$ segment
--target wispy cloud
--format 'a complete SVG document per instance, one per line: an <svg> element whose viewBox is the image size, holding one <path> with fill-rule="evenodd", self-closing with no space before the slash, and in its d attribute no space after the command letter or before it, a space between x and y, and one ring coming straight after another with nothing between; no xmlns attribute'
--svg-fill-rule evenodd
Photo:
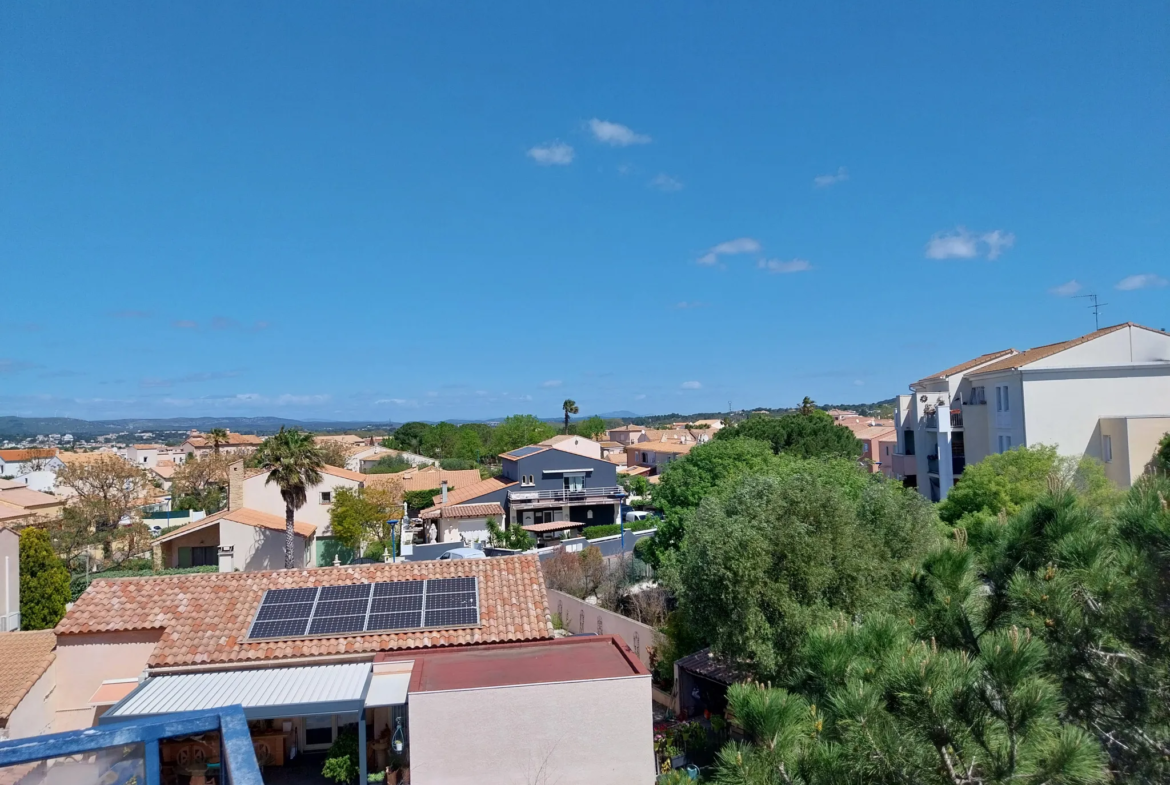
<svg viewBox="0 0 1170 785"><path fill-rule="evenodd" d="M591 132L596 140L610 146L623 147L638 144L646 144L652 141L650 136L638 133L624 125L594 118L588 124Z"/></svg>
<svg viewBox="0 0 1170 785"><path fill-rule="evenodd" d="M702 385L699 381L685 381L679 386L683 389L688 390L696 390L701 389Z"/></svg>
<svg viewBox="0 0 1170 785"><path fill-rule="evenodd" d="M1079 282L1074 279L1060 285L1049 289L1050 293L1058 297L1072 297L1083 288Z"/></svg>
<svg viewBox="0 0 1170 785"><path fill-rule="evenodd" d="M1123 291L1130 291L1151 288L1160 288L1169 285L1167 279L1155 274L1139 274L1129 276L1123 279L1116 284L1115 289Z"/></svg>
<svg viewBox="0 0 1170 785"><path fill-rule="evenodd" d="M540 385L545 388L555 388L560 387L564 384L562 380L557 379L555 380L546 380Z"/></svg>
<svg viewBox="0 0 1170 785"><path fill-rule="evenodd" d="M191 320L177 320L173 322L173 326L180 329L198 329L198 323Z"/></svg>
<svg viewBox="0 0 1170 785"><path fill-rule="evenodd" d="M820 175L814 178L813 182L816 188L826 188L849 179L846 167L841 166L835 174L830 174Z"/></svg>
<svg viewBox="0 0 1170 785"><path fill-rule="evenodd" d="M20 372L39 368L42 367L34 363L6 358L0 358L0 375L14 374Z"/></svg>
<svg viewBox="0 0 1170 785"><path fill-rule="evenodd" d="M240 371L223 371L221 372L197 372L171 378L159 378L151 377L140 379L139 386L145 388L165 388L180 384L196 383L240 377Z"/></svg>
<svg viewBox="0 0 1170 785"><path fill-rule="evenodd" d="M760 259L758 263L758 267L777 274L787 274L808 271L812 269L812 266L808 260L796 258L789 261L785 261L777 259Z"/></svg>
<svg viewBox="0 0 1170 785"><path fill-rule="evenodd" d="M377 405L389 404L403 406L413 406L417 408L418 404L417 400L412 400L400 398L390 398L386 399L379 399L373 402Z"/></svg>
<svg viewBox="0 0 1170 785"><path fill-rule="evenodd" d="M646 394L638 394L634 396L634 400L642 400L646 398Z"/></svg>
<svg viewBox="0 0 1170 785"><path fill-rule="evenodd" d="M981 233L972 232L959 225L953 230L935 234L926 245L925 254L928 259L968 259L984 256L989 260L995 260L1007 249L1014 245L1015 234L998 229Z"/></svg>
<svg viewBox="0 0 1170 785"><path fill-rule="evenodd" d="M113 312L109 315L114 318L123 319L142 319L152 317L151 311L128 309Z"/></svg>
<svg viewBox="0 0 1170 785"><path fill-rule="evenodd" d="M701 308L706 307L706 303L698 301L683 301L676 304L674 308L683 310L690 309Z"/></svg>
<svg viewBox="0 0 1170 785"><path fill-rule="evenodd" d="M660 173L653 178L648 185L662 192L676 192L684 189L684 184L679 180L664 173Z"/></svg>
<svg viewBox="0 0 1170 785"><path fill-rule="evenodd" d="M719 257L726 255L734 255L748 253L758 253L762 247L758 241L749 237L743 237L721 243L711 248L697 260L700 265L714 265L719 261Z"/></svg>
<svg viewBox="0 0 1170 785"><path fill-rule="evenodd" d="M569 145L558 141L532 147L527 151L527 155L538 164L543 166L558 165L568 165L574 160L574 149Z"/></svg>

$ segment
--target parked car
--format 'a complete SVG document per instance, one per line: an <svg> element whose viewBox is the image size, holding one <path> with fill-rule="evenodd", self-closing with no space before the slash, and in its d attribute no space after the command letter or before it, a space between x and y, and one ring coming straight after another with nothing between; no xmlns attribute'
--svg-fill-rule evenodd
<svg viewBox="0 0 1170 785"><path fill-rule="evenodd" d="M626 523L631 523L644 520L651 516L647 511L631 511L626 513L624 519Z"/></svg>
<svg viewBox="0 0 1170 785"><path fill-rule="evenodd" d="M471 559L482 558L487 558L482 551L472 548L456 548L446 552L439 557L439 560Z"/></svg>

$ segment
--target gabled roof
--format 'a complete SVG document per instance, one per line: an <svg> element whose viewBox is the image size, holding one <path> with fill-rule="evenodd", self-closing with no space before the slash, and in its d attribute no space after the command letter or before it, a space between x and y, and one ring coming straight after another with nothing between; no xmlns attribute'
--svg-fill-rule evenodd
<svg viewBox="0 0 1170 785"><path fill-rule="evenodd" d="M12 712L53 661L56 637L52 630L7 632L0 634L0 661L5 665L0 670L0 726L5 726Z"/></svg>
<svg viewBox="0 0 1170 785"><path fill-rule="evenodd" d="M1161 334L1162 332L1129 322L1104 328L1068 341L1060 342L1030 349L1018 354L1005 358L985 367L980 368L974 372L980 374L1006 370L1013 370L1072 348L1128 327L1134 327Z"/></svg>
<svg viewBox="0 0 1170 785"><path fill-rule="evenodd" d="M156 543L168 541L215 524L223 519L244 525L281 532L285 531L286 523L284 518L248 508L223 511L184 525L155 539ZM294 520L294 532L299 536L307 538L315 534L317 527L313 524Z"/></svg>
<svg viewBox="0 0 1170 785"><path fill-rule="evenodd" d="M22 462L37 459L48 459L57 456L57 449L8 449L6 450L0 450L0 460L7 462Z"/></svg>
<svg viewBox="0 0 1170 785"><path fill-rule="evenodd" d="M240 434L228 431L226 442L220 442L221 447L260 445L264 440L259 436L247 434ZM185 442L196 448L211 448L212 444L205 434L201 435L192 435L187 438Z"/></svg>
<svg viewBox="0 0 1170 785"><path fill-rule="evenodd" d="M151 577L95 580L56 627L61 639L76 634L156 629L163 632L147 664L153 668L229 662L261 662L306 657L551 638L552 634L546 591L538 559L535 554L485 559L404 562L388 564L257 572L203 573ZM266 590L276 589L452 577L477 577L479 585L480 627L419 630L296 640L249 640L245 637Z"/></svg>
<svg viewBox="0 0 1170 785"><path fill-rule="evenodd" d="M505 514L501 505L496 502L485 503L459 504L428 508L420 513L420 517L425 519L436 518L450 519L467 518L476 518L493 516L501 519Z"/></svg>
<svg viewBox="0 0 1170 785"><path fill-rule="evenodd" d="M985 354L919 380L913 384L921 384L944 380L954 375L965 372L1008 355L1014 354L1018 351L1010 348Z"/></svg>
<svg viewBox="0 0 1170 785"><path fill-rule="evenodd" d="M454 505L475 499L479 497L517 484L517 482L498 476L486 479L474 484L457 488L453 491L448 492L448 505ZM435 505L442 505L442 494L436 494L433 499Z"/></svg>
<svg viewBox="0 0 1170 785"><path fill-rule="evenodd" d="M373 474L363 475L366 485L372 487L391 484L396 480L404 492L439 489L443 480L448 482L449 490L477 484L482 479L478 469L466 470L431 470L411 469L403 472L390 474Z"/></svg>
<svg viewBox="0 0 1170 785"><path fill-rule="evenodd" d="M648 441L626 446L625 450L627 453L632 450L659 453L665 453L684 454L688 453L697 445L694 443L680 443L676 441Z"/></svg>
<svg viewBox="0 0 1170 785"><path fill-rule="evenodd" d="M57 458L66 464L76 464L85 463L103 460L110 458L121 460L118 455L111 451L80 452L70 451L62 451L57 453Z"/></svg>
<svg viewBox="0 0 1170 785"><path fill-rule="evenodd" d="M343 468L328 465L324 465L320 470L323 475L328 475L348 479L359 482L364 482L370 476ZM251 469L246 469L244 473L244 479L248 479L268 473L268 470L260 468L255 468Z"/></svg>

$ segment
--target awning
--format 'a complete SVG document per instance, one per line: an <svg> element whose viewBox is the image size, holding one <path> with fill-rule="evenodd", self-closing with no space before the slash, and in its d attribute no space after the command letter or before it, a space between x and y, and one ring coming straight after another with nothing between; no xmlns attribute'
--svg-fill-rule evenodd
<svg viewBox="0 0 1170 785"><path fill-rule="evenodd" d="M236 704L242 705L247 719L271 719L280 717L354 713L363 710L371 671L371 662L328 665L220 671L151 677L103 716L102 721L224 707Z"/></svg>
<svg viewBox="0 0 1170 785"><path fill-rule="evenodd" d="M365 701L365 706L369 708L405 704L412 673L408 671L404 673L375 673L372 677Z"/></svg>
<svg viewBox="0 0 1170 785"><path fill-rule="evenodd" d="M588 524L582 522L562 521L553 521L544 523L524 525L520 527L526 531L536 533L554 532L583 527Z"/></svg>
<svg viewBox="0 0 1170 785"><path fill-rule="evenodd" d="M117 703L138 688L139 682L137 678L130 679L116 679L103 681L101 685L90 698L89 705L94 706L111 706Z"/></svg>

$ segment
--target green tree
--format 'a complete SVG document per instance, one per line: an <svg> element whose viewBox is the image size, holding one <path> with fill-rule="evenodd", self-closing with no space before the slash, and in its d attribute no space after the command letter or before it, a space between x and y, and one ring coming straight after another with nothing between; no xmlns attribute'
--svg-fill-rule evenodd
<svg viewBox="0 0 1170 785"><path fill-rule="evenodd" d="M493 452L498 455L525 446L538 443L555 435L555 429L547 423L532 415L513 415L508 417L494 429L492 445Z"/></svg>
<svg viewBox="0 0 1170 785"><path fill-rule="evenodd" d="M265 484L276 484L285 503L286 536L285 541L285 569L294 569L294 513L307 502L308 487L319 484L322 480L321 469L325 466L311 434L296 428L286 429L283 425L279 432L263 441L256 452L260 467L269 472Z"/></svg>
<svg viewBox="0 0 1170 785"><path fill-rule="evenodd" d="M491 428L485 424L476 423L474 424L463 424L458 427L455 437L453 451L450 458L476 464L483 460L489 452L487 445L491 437Z"/></svg>
<svg viewBox="0 0 1170 785"><path fill-rule="evenodd" d="M402 519L402 494L400 486L385 486L379 485L356 489L341 487L336 488L330 511L330 524L333 535L337 541L356 552L361 552L362 546L376 544L380 547L379 553L391 544L393 527L388 521Z"/></svg>
<svg viewBox="0 0 1170 785"><path fill-rule="evenodd" d="M222 428L213 428L206 433L205 440L212 445L213 453L219 455L221 445L226 444L231 440L227 430Z"/></svg>
<svg viewBox="0 0 1170 785"><path fill-rule="evenodd" d="M579 414L579 409L575 401L571 399L567 399L563 401L562 407L564 415L564 433L568 435L571 415Z"/></svg>
<svg viewBox="0 0 1170 785"><path fill-rule="evenodd" d="M792 455L805 458L824 457L841 457L859 459L862 453L862 444L849 429L834 422L830 416L820 410L812 409L809 414L789 415L779 417L753 416L735 425L723 429L714 437L718 440L750 438L768 442L775 453Z"/></svg>
<svg viewBox="0 0 1170 785"><path fill-rule="evenodd" d="M605 435L607 430L607 422L602 418L594 415L571 425L570 430L578 435L588 438L596 440L602 439Z"/></svg>
<svg viewBox="0 0 1170 785"><path fill-rule="evenodd" d="M456 457L457 437L458 430L456 425L446 422L440 422L429 429L424 435L422 446L422 454L433 458Z"/></svg>
<svg viewBox="0 0 1170 785"><path fill-rule="evenodd" d="M420 454L426 433L433 427L429 424L416 421L401 424L383 441L383 445L388 448Z"/></svg>
<svg viewBox="0 0 1170 785"><path fill-rule="evenodd" d="M813 414L817 409L815 402L809 397L805 395L799 408L799 414L806 416Z"/></svg>
<svg viewBox="0 0 1170 785"><path fill-rule="evenodd" d="M19 537L20 600L21 628L27 630L53 629L65 614L66 604L70 598L70 575L54 552L49 535L45 530L29 526L21 531Z"/></svg>
<svg viewBox="0 0 1170 785"><path fill-rule="evenodd" d="M415 466L400 456L394 456L388 455L381 458L371 467L365 473L372 474L381 474L398 473L412 469Z"/></svg>
<svg viewBox="0 0 1170 785"><path fill-rule="evenodd" d="M1163 436L1159 442L1158 447L1151 461L1151 467L1153 471L1160 473L1164 475L1170 474L1170 432Z"/></svg>
<svg viewBox="0 0 1170 785"><path fill-rule="evenodd" d="M939 538L934 509L919 494L870 475L849 461L786 460L778 462L768 474L740 479L727 493L709 496L687 520L680 549L667 559L662 574L675 593L687 625L721 654L749 666L762 679L783 674L805 634L813 626L838 613L855 614L896 607L906 573Z"/></svg>

